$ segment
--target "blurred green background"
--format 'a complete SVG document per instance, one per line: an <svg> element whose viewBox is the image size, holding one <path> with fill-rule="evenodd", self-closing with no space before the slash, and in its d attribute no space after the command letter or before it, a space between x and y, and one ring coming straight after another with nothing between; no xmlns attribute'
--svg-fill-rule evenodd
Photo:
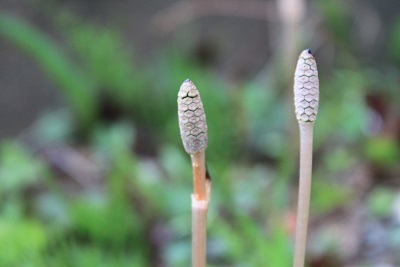
<svg viewBox="0 0 400 267"><path fill-rule="evenodd" d="M10 267L63 266L95 266L190 267L190 196L192 189L190 157L185 153L179 136L176 99L180 84L189 77L200 91L206 112L209 134L207 161L213 180L213 190L208 223L208 266L229 267L291 267L298 180L298 127L294 117L292 87L294 69L299 53L309 47L316 57L320 76L320 108L314 131L314 157L312 198L307 263L309 267L400 267L400 60L400 4L395 1L362 0L276 0L272 1L252 0L123 1L89 0L0 0L0 266Z"/></svg>

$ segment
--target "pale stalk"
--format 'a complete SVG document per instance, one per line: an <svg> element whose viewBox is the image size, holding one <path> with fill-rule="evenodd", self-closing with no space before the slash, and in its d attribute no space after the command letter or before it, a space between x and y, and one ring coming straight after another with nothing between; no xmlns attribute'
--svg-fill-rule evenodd
<svg viewBox="0 0 400 267"><path fill-rule="evenodd" d="M307 240L307 235L309 211L310 199L312 176L312 154L313 132L313 127L314 123L309 123L299 122L300 134L300 173L298 203L296 227L295 249L293 267L303 267L304 265Z"/></svg>
<svg viewBox="0 0 400 267"><path fill-rule="evenodd" d="M206 229L207 214L208 208L208 200L199 200L192 194L192 267L206 267L206 242L207 238Z"/></svg>
<svg viewBox="0 0 400 267"><path fill-rule="evenodd" d="M319 99L319 81L317 67L315 59L310 50L306 49L300 54L295 71L294 84L294 100L296 117L299 123L300 135L300 161L298 207L297 211L296 228L295 247L293 267L304 267L306 249L309 211L312 175L312 154L313 132L313 126L318 113Z"/></svg>

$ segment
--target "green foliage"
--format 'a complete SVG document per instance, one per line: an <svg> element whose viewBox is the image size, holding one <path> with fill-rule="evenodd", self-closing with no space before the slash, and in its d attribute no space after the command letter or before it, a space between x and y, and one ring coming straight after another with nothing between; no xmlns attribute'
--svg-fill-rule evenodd
<svg viewBox="0 0 400 267"><path fill-rule="evenodd" d="M285 123L285 119L288 115L286 109L287 106L284 99L279 96L277 91L272 89L272 85L267 85L265 88L257 84L247 84L241 91L239 97L243 112L241 120L237 122L242 130L242 134L246 139L257 151L270 157L279 158L285 149L285 136L281 133L286 130L287 124Z"/></svg>
<svg viewBox="0 0 400 267"><path fill-rule="evenodd" d="M2 219L0 222L0 237L2 241L0 244L0 266L36 266L31 264L39 259L47 244L48 238L46 230L41 223L29 220L17 221L19 220L6 220Z"/></svg>
<svg viewBox="0 0 400 267"><path fill-rule="evenodd" d="M50 80L52 80L76 113L82 127L88 127L93 121L95 114L95 107L93 91L93 87L91 81L86 79L82 72L77 67L57 46L54 41L33 26L22 20L12 16L0 12L0 35L15 45L35 61L48 76Z"/></svg>
<svg viewBox="0 0 400 267"><path fill-rule="evenodd" d="M396 141L390 138L384 137L375 138L368 140L365 148L367 157L374 163L380 166L385 167L392 167L396 166L400 160L400 150L396 144Z"/></svg>
<svg viewBox="0 0 400 267"><path fill-rule="evenodd" d="M350 17L348 13L348 9L346 7L349 3L345 1L339 0L340 1L334 0L327 0L322 2L320 1L316 1L317 5L322 13L322 16L330 31L329 32L334 35L333 37L342 44L348 43L349 38L350 36L349 32L350 28L348 26L350 22Z"/></svg>
<svg viewBox="0 0 400 267"><path fill-rule="evenodd" d="M32 126L32 133L38 142L38 146L44 146L49 145L60 144L64 143L73 138L73 134L75 130L72 118L70 113L66 109L62 109L53 112L49 112L41 116Z"/></svg>
<svg viewBox="0 0 400 267"><path fill-rule="evenodd" d="M36 184L43 179L46 174L46 168L43 163L36 159L25 151L21 145L11 142L4 142L0 148L0 190L1 194L14 194L19 192L28 186Z"/></svg>
<svg viewBox="0 0 400 267"><path fill-rule="evenodd" d="M330 152L325 158L325 162L327 169L328 172L331 172L344 171L350 168L355 165L356 161L356 157L355 156L351 154L351 152L343 147L335 147L337 148L332 148Z"/></svg>
<svg viewBox="0 0 400 267"><path fill-rule="evenodd" d="M385 217L389 215L391 210L392 210L396 195L395 194L392 189L382 187L378 187L373 190L368 197L367 202L367 207L371 214L379 218Z"/></svg>
<svg viewBox="0 0 400 267"><path fill-rule="evenodd" d="M98 97L101 92L111 99L127 111L131 111L138 112L137 108L143 107L140 101L144 98L149 87L147 76L143 70L140 70L132 63L134 59L131 47L127 47L119 31L115 29L104 28L100 28L90 24L85 24L79 21L79 19L68 14L64 14L59 20L60 27L62 28L71 47L75 52L86 74L94 84Z"/></svg>
<svg viewBox="0 0 400 267"><path fill-rule="evenodd" d="M397 20L394 24L392 29L391 30L391 39L389 43L389 50L391 54L394 58L397 63L399 64L400 62L400 52L398 48L400 45L400 20Z"/></svg>
<svg viewBox="0 0 400 267"><path fill-rule="evenodd" d="M140 244L143 238L136 234L142 232L143 229L140 228L140 221L136 217L133 211L129 210L126 205L122 205L122 203L93 203L87 200L80 200L71 206L71 210L72 223L78 235L88 239L95 244L102 244L117 248L122 248L130 242Z"/></svg>
<svg viewBox="0 0 400 267"><path fill-rule="evenodd" d="M22 204L25 199L24 191L41 183L48 177L48 171L45 164L28 153L20 144L13 142L4 142L0 148L0 199L2 200L2 204L0 207L0 213L4 218L11 219L17 219L23 216L25 207Z"/></svg>
<svg viewBox="0 0 400 267"><path fill-rule="evenodd" d="M312 186L311 208L315 214L322 214L327 213L338 208L344 207L351 199L351 189L343 185L334 184L326 182L321 181L318 179L314 179Z"/></svg>
<svg viewBox="0 0 400 267"><path fill-rule="evenodd" d="M134 251L131 253L115 253L108 251L105 249L93 246L88 247L82 246L78 246L75 244L67 244L62 246L56 251L52 257L45 258L38 264L33 266L41 267L42 266L76 267L98 266L101 267L128 267L126 266L139 267L146 266L146 262L140 254Z"/></svg>
<svg viewBox="0 0 400 267"><path fill-rule="evenodd" d="M0 151L0 195L1 199L0 214L0 237L2 241L0 248L0 266L36 266L34 263L39 260L49 241L48 233L43 224L36 218L27 218L25 212L26 206L23 204L27 198L24 193L30 188L38 185L44 182L48 175L48 170L45 164L30 154L18 143L9 141L1 144Z"/></svg>
<svg viewBox="0 0 400 267"><path fill-rule="evenodd" d="M236 214L231 223L219 222L215 222L216 233L213 236L222 243L224 250L220 252L232 260L225 266L282 266L286 266L290 265L291 261L288 239L287 235L283 229L277 226L270 228L271 232L267 234L262 231L263 228L258 225L249 216L241 214ZM238 234L235 229L240 229L241 234ZM215 227L211 226L211 230Z"/></svg>

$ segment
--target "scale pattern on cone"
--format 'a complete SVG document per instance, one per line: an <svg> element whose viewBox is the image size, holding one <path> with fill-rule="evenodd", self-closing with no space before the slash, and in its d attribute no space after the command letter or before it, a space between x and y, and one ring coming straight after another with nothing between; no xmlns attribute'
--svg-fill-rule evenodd
<svg viewBox="0 0 400 267"><path fill-rule="evenodd" d="M315 121L318 112L319 100L319 83L317 67L315 59L311 53L309 49L303 51L300 55L297 65L295 73L294 82L294 95L295 109L296 117L299 122L309 122L311 123Z"/></svg>
<svg viewBox="0 0 400 267"><path fill-rule="evenodd" d="M207 144L207 129L206 118L199 92L193 83L187 79L181 86L178 95L178 114L180 131L183 144L187 153L192 154L205 151Z"/></svg>

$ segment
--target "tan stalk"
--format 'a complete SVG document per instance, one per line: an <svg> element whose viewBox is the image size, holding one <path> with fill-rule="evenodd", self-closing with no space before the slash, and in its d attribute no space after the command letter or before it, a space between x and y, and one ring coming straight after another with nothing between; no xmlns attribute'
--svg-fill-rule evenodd
<svg viewBox="0 0 400 267"><path fill-rule="evenodd" d="M207 139L208 141L206 119L202 102L198 90L190 80L186 80L182 85L178 94L178 112L180 132L183 144L186 151L191 157L193 173L193 188L192 201L192 267L206 267L206 229L207 213L211 190L211 180L206 177L205 150L207 147Z"/></svg>
<svg viewBox="0 0 400 267"><path fill-rule="evenodd" d="M294 256L293 267L303 267L304 265L307 240L307 234L312 175L312 157L313 127L318 112L319 98L319 82L316 61L308 48L302 52L299 58L295 72L294 85L294 96L296 117L299 123L300 137L300 154L299 189L298 204L296 226L295 249Z"/></svg>
<svg viewBox="0 0 400 267"><path fill-rule="evenodd" d="M192 167L193 173L193 183L194 189L193 189L196 199L201 200L207 199L206 198L206 179L203 178L206 177L205 160L205 152L203 151L204 152L200 152L193 154L191 154Z"/></svg>

